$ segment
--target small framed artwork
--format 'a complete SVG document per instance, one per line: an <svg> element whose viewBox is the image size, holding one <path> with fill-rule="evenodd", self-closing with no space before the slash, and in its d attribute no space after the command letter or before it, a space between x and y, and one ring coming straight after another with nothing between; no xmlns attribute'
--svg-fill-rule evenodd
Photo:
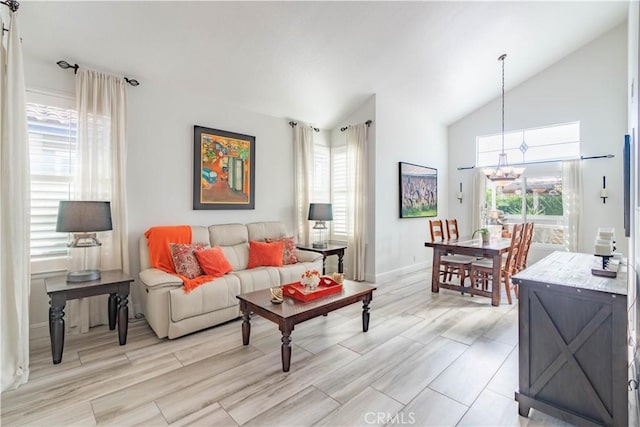
<svg viewBox="0 0 640 427"><path fill-rule="evenodd" d="M433 217L437 216L437 169L403 162L399 162L400 208L400 218L421 217Z"/></svg>
<svg viewBox="0 0 640 427"><path fill-rule="evenodd" d="M198 126L194 126L193 210L216 209L254 209L255 203L255 137L237 133Z"/></svg>

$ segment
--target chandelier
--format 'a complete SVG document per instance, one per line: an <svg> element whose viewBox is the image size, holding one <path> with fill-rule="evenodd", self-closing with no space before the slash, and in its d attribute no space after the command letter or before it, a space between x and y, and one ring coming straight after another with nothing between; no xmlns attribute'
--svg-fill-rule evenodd
<svg viewBox="0 0 640 427"><path fill-rule="evenodd" d="M502 62L502 122L501 137L502 147L501 152L499 155L498 163L496 168L485 168L483 171L487 178L497 186L505 186L518 179L522 174L525 168L516 168L508 166L507 155L504 150L504 100L505 96L504 71L504 61L507 55L503 54L497 59Z"/></svg>

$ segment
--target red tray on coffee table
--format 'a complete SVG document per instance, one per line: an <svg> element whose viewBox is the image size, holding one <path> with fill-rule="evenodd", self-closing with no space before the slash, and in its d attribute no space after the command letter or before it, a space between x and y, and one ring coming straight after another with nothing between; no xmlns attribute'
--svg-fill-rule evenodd
<svg viewBox="0 0 640 427"><path fill-rule="evenodd" d="M283 295L288 296L301 301L310 301L335 293L341 292L342 288L342 284L339 283L328 277L321 277L318 287L313 291L308 291L300 282L296 282L284 285L283 286Z"/></svg>

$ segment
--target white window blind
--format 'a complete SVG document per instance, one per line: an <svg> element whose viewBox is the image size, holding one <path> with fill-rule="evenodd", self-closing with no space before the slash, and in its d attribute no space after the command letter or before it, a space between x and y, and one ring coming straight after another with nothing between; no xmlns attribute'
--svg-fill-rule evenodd
<svg viewBox="0 0 640 427"><path fill-rule="evenodd" d="M331 192L333 212L333 216L331 240L346 241L347 235L347 223L346 219L347 211L347 153L346 146L332 147L331 154Z"/></svg>
<svg viewBox="0 0 640 427"><path fill-rule="evenodd" d="M38 103L27 103L27 118L30 154L31 184L31 260L37 260L67 256L67 233L55 232L59 200L68 200L72 190L77 147L76 143L77 133L77 113L69 108L46 105Z"/></svg>
<svg viewBox="0 0 640 427"><path fill-rule="evenodd" d="M330 148L327 146L316 144L314 147L314 159L313 180L311 201L315 203L330 203L331 197L331 188L330 184L331 180L330 155Z"/></svg>

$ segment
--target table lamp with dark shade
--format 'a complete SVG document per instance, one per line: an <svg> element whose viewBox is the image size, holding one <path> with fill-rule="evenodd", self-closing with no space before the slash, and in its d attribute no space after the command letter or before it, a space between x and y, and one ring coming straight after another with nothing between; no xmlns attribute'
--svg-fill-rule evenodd
<svg viewBox="0 0 640 427"><path fill-rule="evenodd" d="M56 231L73 233L72 241L68 244L70 252L70 264L67 282L83 282L101 279L100 270L101 244L97 237L95 232L112 230L110 202L98 201L60 201L57 220Z"/></svg>
<svg viewBox="0 0 640 427"><path fill-rule="evenodd" d="M312 243L313 248L327 248L327 241L323 237L323 232L327 229L325 221L330 221L333 219L332 210L332 205L329 203L310 203L309 210L308 220L317 221L313 227L313 229L318 231L318 240Z"/></svg>

